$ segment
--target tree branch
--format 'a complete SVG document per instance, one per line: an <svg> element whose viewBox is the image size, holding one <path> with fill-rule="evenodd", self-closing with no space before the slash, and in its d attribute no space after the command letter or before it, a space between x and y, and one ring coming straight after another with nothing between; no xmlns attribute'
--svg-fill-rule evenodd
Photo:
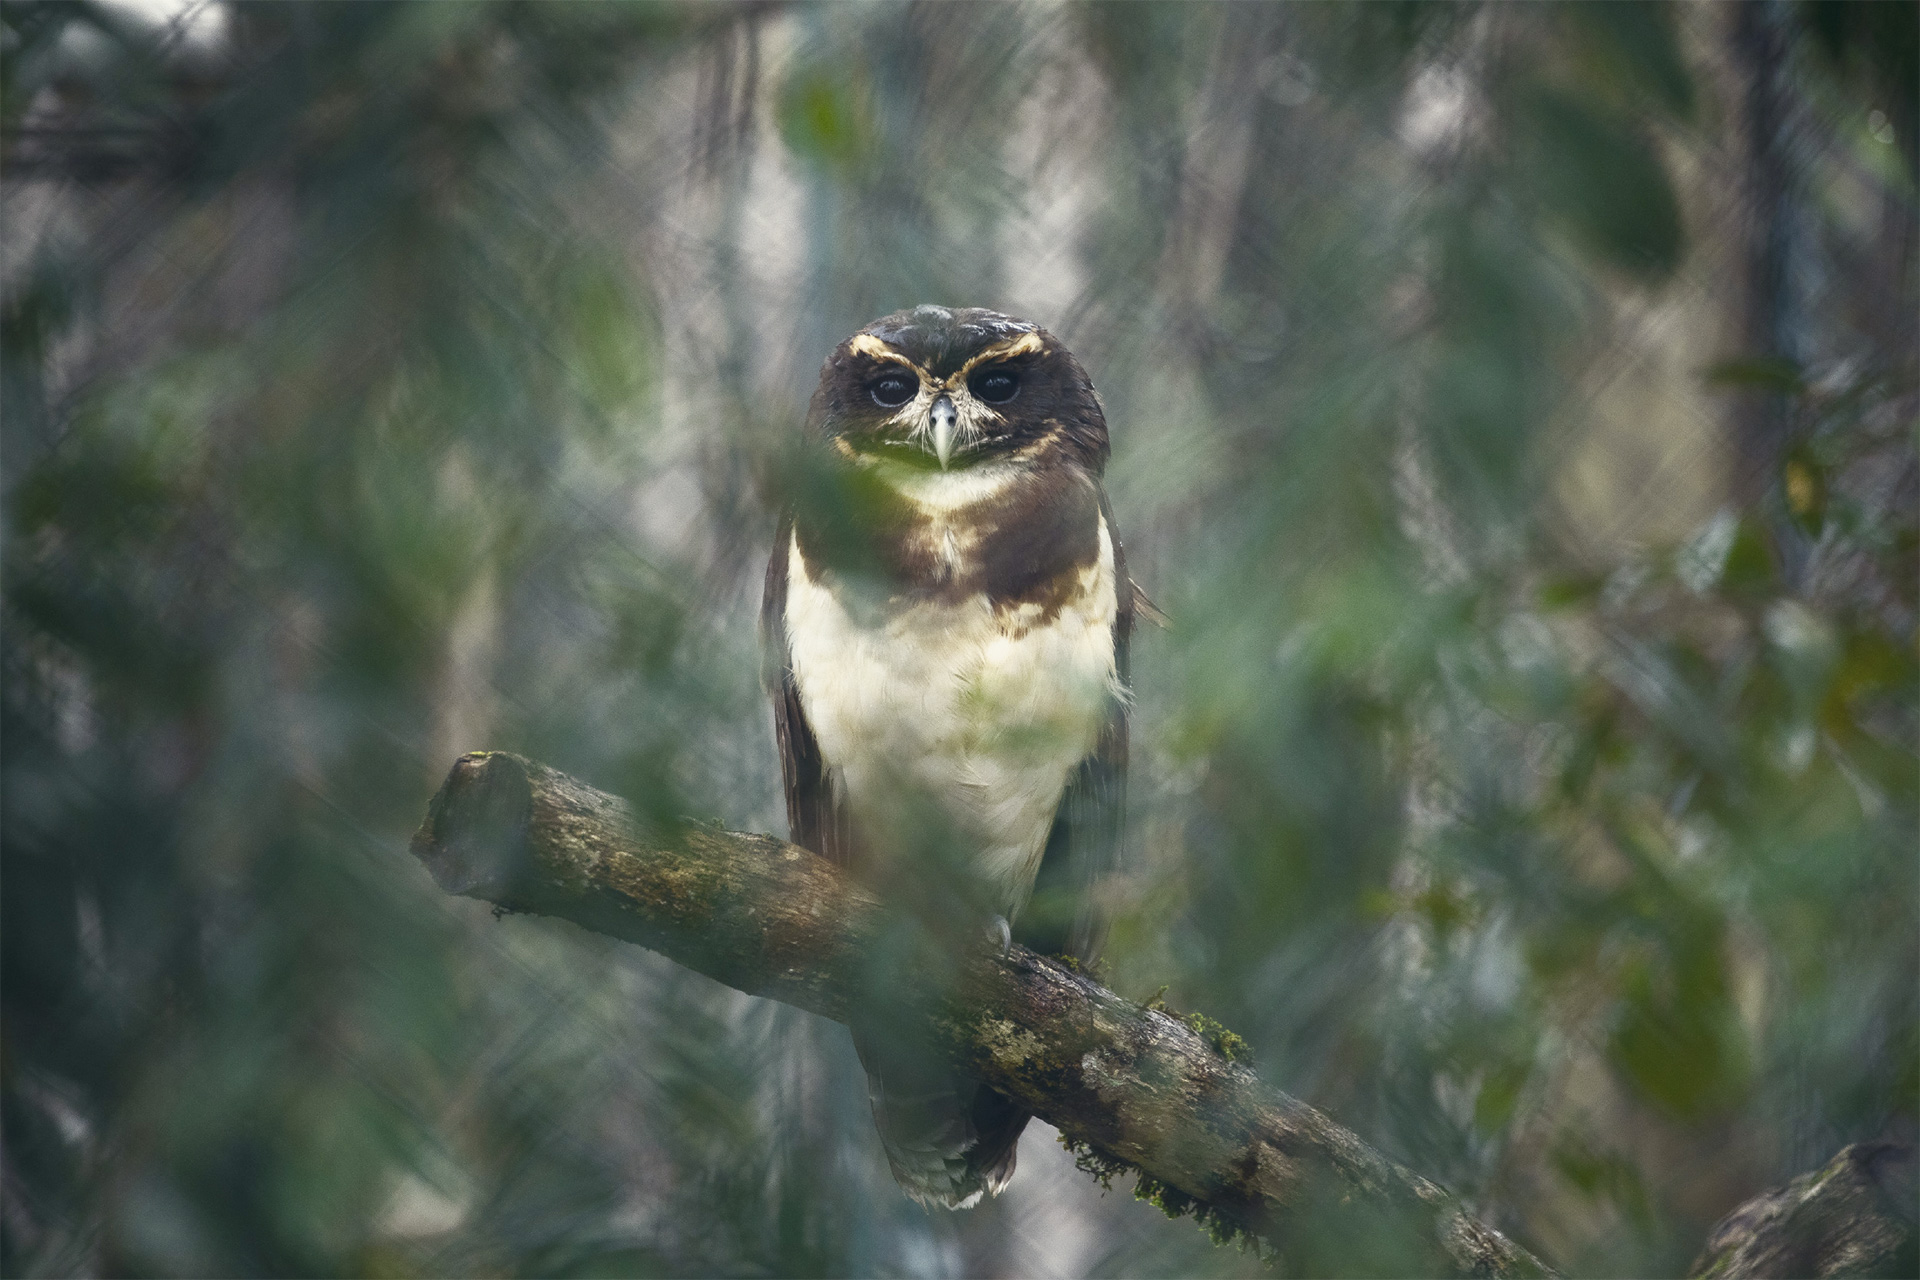
<svg viewBox="0 0 1920 1280"><path fill-rule="evenodd" d="M937 948L823 858L770 837L695 828L657 839L642 833L625 803L546 767L504 753L476 753L457 761L411 845L443 889L515 910L550 915L653 950L743 992L773 998L839 1021L885 1006L962 1069L1010 1097L1092 1153L1081 1162L1097 1173L1132 1165L1168 1211L1193 1210L1214 1232L1250 1236L1295 1269L1332 1273L1530 1276L1553 1274L1528 1252L1469 1215L1444 1189L1388 1160L1320 1112L1266 1085L1211 1037L1173 1015L1127 1001L1061 964L1018 947Z"/></svg>
<svg viewBox="0 0 1920 1280"><path fill-rule="evenodd" d="M1764 1277L1906 1277L1920 1274L1920 1234L1916 1230L1916 1160L1914 1148L1896 1142L1853 1144L1841 1150L1825 1167L1747 1201L1717 1223L1690 1274L1715 1280L1759 1280Z"/></svg>

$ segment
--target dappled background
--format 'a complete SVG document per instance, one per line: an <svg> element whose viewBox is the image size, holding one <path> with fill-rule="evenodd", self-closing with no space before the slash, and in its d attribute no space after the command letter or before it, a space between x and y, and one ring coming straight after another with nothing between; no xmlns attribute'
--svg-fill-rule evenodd
<svg viewBox="0 0 1920 1280"><path fill-rule="evenodd" d="M405 844L456 754L503 747L547 761L664 817L784 830L753 625L790 442L826 351L869 318L917 302L992 306L1044 323L1077 353L1103 394L1116 445L1108 485L1134 574L1174 623L1138 638L1130 840L1107 976L1119 992L1209 1014L1247 1037L1265 1079L1322 1107L1569 1271L1677 1275L1719 1214L1859 1139L1913 1139L1919 1078L1916 845L1916 8L1910 4L1449 5L52 3L0 5L4 331L4 1104L0 1268L10 1275L1252 1275L1260 1263L1085 1177L1037 1123L1008 1194L971 1214L924 1214L892 1186L845 1030L576 929L441 896Z"/></svg>

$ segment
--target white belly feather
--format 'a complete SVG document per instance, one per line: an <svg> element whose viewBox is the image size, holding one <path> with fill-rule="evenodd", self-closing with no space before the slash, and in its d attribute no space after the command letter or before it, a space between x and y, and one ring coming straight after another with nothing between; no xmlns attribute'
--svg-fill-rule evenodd
<svg viewBox="0 0 1920 1280"><path fill-rule="evenodd" d="M1116 599L1112 538L1101 520L1096 562L1082 571L1079 587L1051 620L1040 621L1040 605L1023 605L998 616L984 594L957 604L920 603L902 607L871 628L857 623L830 589L810 579L796 540L790 543L785 623L789 654L802 706L844 804L879 846L911 843L911 824L932 809L974 853L972 865L1011 920L1027 900L1069 772L1090 753L1119 689L1113 644Z"/></svg>

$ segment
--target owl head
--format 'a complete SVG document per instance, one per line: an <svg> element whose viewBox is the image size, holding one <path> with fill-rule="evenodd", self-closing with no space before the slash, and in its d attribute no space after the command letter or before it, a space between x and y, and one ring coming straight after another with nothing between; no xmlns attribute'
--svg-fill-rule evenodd
<svg viewBox="0 0 1920 1280"><path fill-rule="evenodd" d="M1035 324L986 309L923 305L875 320L842 343L827 359L809 412L809 429L847 460L868 466L886 463L930 470L965 470L993 462L1020 462L1065 457L1099 474L1108 454L1107 427L1092 385L1078 361L1051 335Z"/></svg>

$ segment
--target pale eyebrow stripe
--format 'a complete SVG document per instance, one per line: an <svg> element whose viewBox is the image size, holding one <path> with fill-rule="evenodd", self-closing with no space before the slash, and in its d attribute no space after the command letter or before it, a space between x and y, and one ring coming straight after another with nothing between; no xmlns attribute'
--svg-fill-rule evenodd
<svg viewBox="0 0 1920 1280"><path fill-rule="evenodd" d="M850 352L905 365L925 380L932 381L927 372L910 359L870 334L861 333L854 336L847 345Z"/></svg>
<svg viewBox="0 0 1920 1280"><path fill-rule="evenodd" d="M1014 339L1006 340L984 349L966 362L961 369L946 380L943 387L950 388L957 387L975 367L986 361L1007 358L1039 351L1045 346L1037 331L1029 331Z"/></svg>

